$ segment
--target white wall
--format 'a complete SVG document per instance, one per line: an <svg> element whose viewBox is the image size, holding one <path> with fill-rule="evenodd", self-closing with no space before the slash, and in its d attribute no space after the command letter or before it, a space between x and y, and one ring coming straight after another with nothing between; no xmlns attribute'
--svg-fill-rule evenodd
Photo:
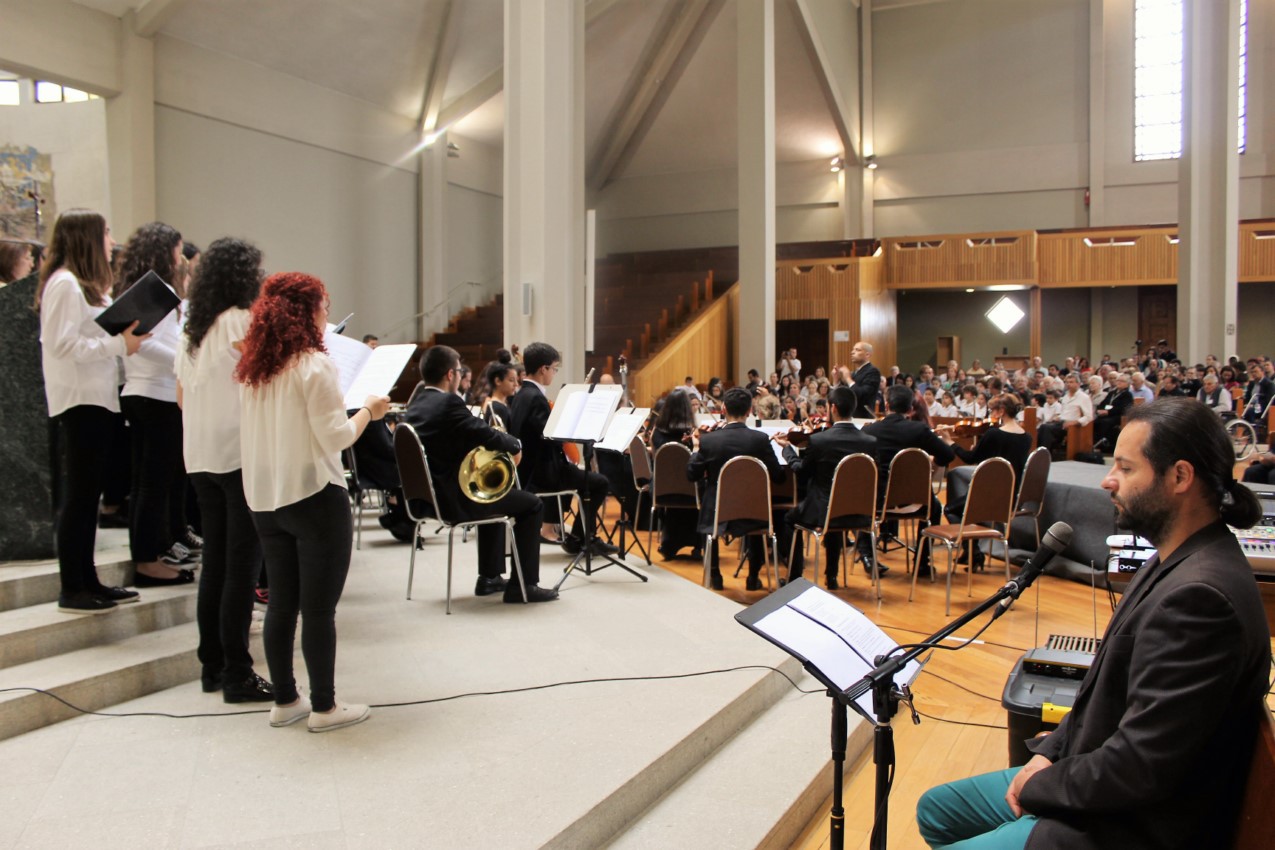
<svg viewBox="0 0 1275 850"><path fill-rule="evenodd" d="M0 144L24 149L29 146L51 156L54 196L48 199L45 209L45 241L51 234L56 212L78 207L96 210L109 217L110 203L105 111L103 99L77 103L24 104L20 106L0 108ZM116 238L122 241L128 234L115 233Z"/></svg>

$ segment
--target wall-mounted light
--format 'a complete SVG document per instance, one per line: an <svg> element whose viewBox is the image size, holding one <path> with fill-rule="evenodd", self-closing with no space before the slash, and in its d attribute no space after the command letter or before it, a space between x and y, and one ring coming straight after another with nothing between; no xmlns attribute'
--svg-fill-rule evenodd
<svg viewBox="0 0 1275 850"><path fill-rule="evenodd" d="M447 147L447 156L450 158L459 158L460 154L460 148L455 142L448 142Z"/></svg>
<svg viewBox="0 0 1275 850"><path fill-rule="evenodd" d="M844 167L844 159L840 156L834 156L830 162L830 168L831 172L836 173L840 172Z"/></svg>
<svg viewBox="0 0 1275 850"><path fill-rule="evenodd" d="M864 159L864 167L871 170L875 170L878 166L875 155L870 155Z"/></svg>

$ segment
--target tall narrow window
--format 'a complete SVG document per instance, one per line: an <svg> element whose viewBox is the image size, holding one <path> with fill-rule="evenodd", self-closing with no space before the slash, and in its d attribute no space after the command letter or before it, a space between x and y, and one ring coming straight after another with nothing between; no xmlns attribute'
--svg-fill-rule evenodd
<svg viewBox="0 0 1275 850"><path fill-rule="evenodd" d="M1135 0L1134 15L1134 125L1134 157L1137 162L1181 157L1182 134L1184 23L1182 0ZM1245 150L1246 123L1246 33L1248 0L1240 0L1238 148L1241 153Z"/></svg>

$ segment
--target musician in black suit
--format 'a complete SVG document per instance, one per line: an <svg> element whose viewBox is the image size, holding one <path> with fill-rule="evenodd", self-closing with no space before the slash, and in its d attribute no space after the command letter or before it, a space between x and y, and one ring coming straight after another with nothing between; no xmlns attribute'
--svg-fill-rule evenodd
<svg viewBox="0 0 1275 850"><path fill-rule="evenodd" d="M505 514L514 518L514 539L530 603L557 599L556 590L539 587L539 531L543 508L539 498L517 487L500 499L488 504L477 503L463 494L457 477L463 460L470 451L479 446L512 454L517 464L523 447L515 436L495 430L473 414L456 393L460 380L460 358L456 351L446 346L434 346L425 352L419 364L424 385L413 395L406 412L406 422L416 430L425 450L440 510L451 520L478 519ZM478 527L478 552L479 574L475 592L479 596L504 591L504 602L517 603L523 600L517 581L506 581L500 576L504 570L505 530L496 523Z"/></svg>
<svg viewBox="0 0 1275 850"><path fill-rule="evenodd" d="M799 489L804 486L806 495L799 505L786 514L784 522L792 534L798 522L807 527L821 527L827 514L836 467L845 456L861 452L875 458L876 440L858 429L850 420L857 399L849 388L838 387L829 394L831 427L824 431L812 434L808 448L799 456L783 434L776 438L784 447L784 457L790 469L798 478ZM833 532L824 536L826 588L837 590L837 567L842 547L842 533ZM801 577L804 565L804 548L799 541L790 558L788 581Z"/></svg>
<svg viewBox="0 0 1275 850"><path fill-rule="evenodd" d="M522 487L531 492L546 492L573 489L589 499L593 510L583 512L583 522L577 522L561 546L571 555L581 552L584 539L591 539L593 554L617 554L618 548L593 535L597 524L596 515L603 505L609 490L607 478L601 474L583 471L566 457L562 444L544 438L544 431L551 409L546 390L559 370L561 358L558 351L546 342L532 342L522 354L527 376L520 389L510 400L510 432L521 440L527 460L519 467Z"/></svg>
<svg viewBox="0 0 1275 850"><path fill-rule="evenodd" d="M764 462L772 482L781 483L786 473L776 458L766 433L748 428L745 421L752 408L752 398L746 390L735 386L724 394L726 426L701 436L698 430L691 432L694 451L688 463L687 474L690 481L705 482L701 500L698 529L700 535L715 534L711 549L711 581L713 589L723 589L723 582L719 567L718 533L726 533L739 536L763 526L759 523L735 522L724 528L716 528L715 516L718 481L722 468L730 459L740 456L754 457ZM749 570L746 586L747 590L762 590L759 574L764 558L764 543L757 534L747 537Z"/></svg>
<svg viewBox="0 0 1275 850"><path fill-rule="evenodd" d="M860 340L853 347L851 353L851 361L855 368L850 374L850 387L856 398L855 410L852 415L853 418L873 418L875 414L875 404L880 392L881 373L871 362L874 347L869 343Z"/></svg>
<svg viewBox="0 0 1275 850"><path fill-rule="evenodd" d="M1130 389L1130 377L1123 372L1116 375L1116 389L1107 395L1100 406L1096 407L1094 413L1094 442L1096 448L1113 448L1121 427L1123 417L1133 406L1134 398Z"/></svg>
<svg viewBox="0 0 1275 850"><path fill-rule="evenodd" d="M1265 702L1270 657L1269 634L1257 585L1231 527L1248 528L1261 519L1257 496L1233 479L1234 452L1217 415L1193 399L1162 399L1133 409L1116 445L1115 462L1102 485L1111 494L1118 527L1149 539L1157 551L1130 582L1068 713L1055 731L1026 743L1035 755L1026 765L954 782L928 791L917 806L921 836L932 845L1048 848L1229 848Z"/></svg>
<svg viewBox="0 0 1275 850"><path fill-rule="evenodd" d="M889 387L887 394L887 408L889 412L881 421L865 426L864 431L877 440L878 486L878 505L884 499L891 463L898 452L906 448L922 448L939 467L946 467L955 457L953 450L939 438L929 426L924 423L907 418L913 407L915 395L912 389L901 385ZM926 540L918 544L923 547L918 559L920 576L928 576L931 570L930 544ZM942 523L942 507L936 497L932 496L927 519L929 523ZM861 534L858 542L860 555L865 558L865 564L873 564L867 549L870 545L869 537ZM883 566L878 572L885 573Z"/></svg>

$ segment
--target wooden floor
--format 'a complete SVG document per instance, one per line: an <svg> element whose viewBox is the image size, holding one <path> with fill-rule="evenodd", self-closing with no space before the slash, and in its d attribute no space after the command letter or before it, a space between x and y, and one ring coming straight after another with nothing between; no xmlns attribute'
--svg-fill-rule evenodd
<svg viewBox="0 0 1275 850"><path fill-rule="evenodd" d="M1008 766L1007 713L999 701L1013 664L1025 651L1044 642L1050 633L1085 636L1101 635L1111 615L1112 603L1106 591L1046 576L974 644L955 652L936 652L914 684L917 708L925 717L915 726L902 705L894 723L897 765L889 812L889 847L903 850L925 847L913 819L917 800L926 789L943 782ZM918 582L915 601L908 603L908 581L902 556L897 550L881 560L892 569L882 582L883 599L877 603L868 580L858 568L837 595L863 611L899 643L926 637L995 591L1004 581L1003 564L994 560L988 571L974 575L972 597L967 595L968 574L956 568L951 617L944 614L944 582ZM867 849L873 809L874 773L870 750L859 760L845 785L845 847ZM829 846L830 797L794 848L812 850ZM748 605L766 594L744 590L744 576L732 577L735 556L722 555L726 596ZM654 563L697 583L703 582L702 563L689 559L689 550L683 550L683 557L666 562L653 552ZM800 731L805 734L828 736L827 726ZM940 576L946 576L945 558L939 555ZM977 630L981 622L961 632L965 637Z"/></svg>

